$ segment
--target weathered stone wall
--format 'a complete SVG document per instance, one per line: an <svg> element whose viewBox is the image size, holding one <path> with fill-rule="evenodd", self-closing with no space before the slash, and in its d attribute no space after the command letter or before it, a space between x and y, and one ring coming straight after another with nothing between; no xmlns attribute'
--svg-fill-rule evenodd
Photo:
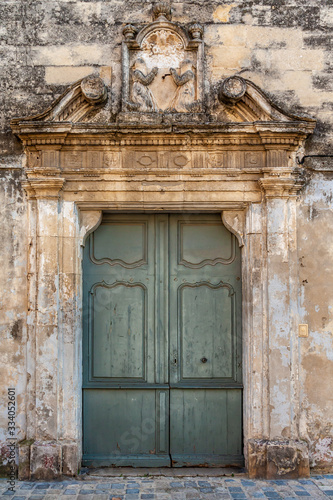
<svg viewBox="0 0 333 500"><path fill-rule="evenodd" d="M8 464L9 450L6 445L6 440L9 436L8 431L8 415L7 411L8 393L8 388L16 388L16 402L18 415L16 422L18 431L17 436L18 440L25 439L26 417L25 399L26 385L26 353L27 331L26 326L27 304L27 214L25 197L20 186L20 180L21 174L19 170L10 170L0 169L0 253L1 257L0 278L0 378L0 398L1 402L0 423L0 445L1 449L0 466L0 473L8 470Z"/></svg>
<svg viewBox="0 0 333 500"><path fill-rule="evenodd" d="M27 201L20 187L20 169L23 159L21 143L10 133L10 118L40 113L70 84L91 73L100 74L112 90L112 114L120 111L122 28L127 23L138 23L142 26L151 20L151 3L119 0L103 1L64 1L0 0L0 103L0 151L1 183L0 190L1 300L1 345L1 399L6 406L7 387L16 385L18 394L18 439L25 439L26 402L24 398L26 381L26 363L25 359L27 298ZM207 0L173 2L173 21L187 24L197 21L203 25L206 57L206 88L208 92L216 89L221 79L237 73L261 87L277 105L293 113L309 115L319 120L315 132L306 144L306 155L329 155L333 134L332 91L332 36L333 11L329 0L316 0L306 3L302 0L255 0L227 2ZM309 324L309 338L300 340L300 393L295 405L295 419L299 421L301 437L309 443L312 466L328 467L333 465L333 419L331 382L333 378L332 327L333 233L332 201L333 191L333 168L329 158L307 159L305 163L307 182L298 202L299 313L303 323ZM0 416L0 442L4 445L7 434L7 412L2 410Z"/></svg>
<svg viewBox="0 0 333 500"><path fill-rule="evenodd" d="M333 189L333 173L315 173L305 189L300 201L299 210L298 243L299 271L299 312L303 322L309 324L309 339L302 339L299 355L301 359L300 382L300 429L302 437L310 444L310 465L314 467L327 467L333 463L333 420L332 416L333 400L332 390L333 370L333 351L332 347L333 333L333 302L332 298L333 268L333 222L332 211Z"/></svg>

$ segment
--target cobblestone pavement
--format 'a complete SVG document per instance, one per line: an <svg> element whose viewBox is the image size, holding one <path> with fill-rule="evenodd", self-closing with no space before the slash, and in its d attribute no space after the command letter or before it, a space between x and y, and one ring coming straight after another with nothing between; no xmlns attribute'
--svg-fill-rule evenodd
<svg viewBox="0 0 333 500"><path fill-rule="evenodd" d="M107 478L86 476L73 480L66 480L49 482L27 481L16 482L15 493L7 490L7 480L0 480L0 494L3 499L24 500L53 499L64 498L82 500L175 500L228 499L233 500L256 499L273 499L295 500L304 497L311 499L333 498L333 475L315 476L307 480L286 480L272 481L250 480L244 475L232 477L201 476L187 477L166 477L158 476L150 477L136 476Z"/></svg>

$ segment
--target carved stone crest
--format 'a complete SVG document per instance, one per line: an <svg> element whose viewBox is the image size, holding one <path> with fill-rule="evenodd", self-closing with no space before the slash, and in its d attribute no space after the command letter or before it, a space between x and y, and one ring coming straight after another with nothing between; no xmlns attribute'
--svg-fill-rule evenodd
<svg viewBox="0 0 333 500"><path fill-rule="evenodd" d="M122 62L123 66L123 111L183 113L198 112L202 111L202 66L203 52L202 29L199 23L191 26L188 33L177 25L171 22L171 8L162 1L153 8L153 22L137 33L135 27L128 25L123 30L124 37Z"/></svg>

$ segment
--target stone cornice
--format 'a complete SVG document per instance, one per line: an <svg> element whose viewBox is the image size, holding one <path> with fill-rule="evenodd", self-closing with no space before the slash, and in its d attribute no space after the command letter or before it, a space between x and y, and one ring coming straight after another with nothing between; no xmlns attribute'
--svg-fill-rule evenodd
<svg viewBox="0 0 333 500"><path fill-rule="evenodd" d="M147 145L152 144L173 145L175 140L179 145L186 144L200 144L204 145L230 143L239 144L254 140L265 147L274 146L292 149L314 131L315 121L231 123L177 124L164 123L155 123L142 125L137 123L129 124L111 123L107 125L102 125L79 123L55 123L18 121L12 123L12 130L23 142L26 146L39 145L89 144L94 145Z"/></svg>

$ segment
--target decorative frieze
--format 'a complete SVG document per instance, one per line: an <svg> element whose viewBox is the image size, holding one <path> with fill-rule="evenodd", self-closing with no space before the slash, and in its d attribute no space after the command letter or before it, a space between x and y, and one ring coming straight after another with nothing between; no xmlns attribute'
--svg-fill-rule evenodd
<svg viewBox="0 0 333 500"><path fill-rule="evenodd" d="M68 172L73 171L85 173L89 171L109 171L125 169L127 171L152 170L156 172L167 169L171 171L182 170L202 169L206 171L233 169L239 171L246 169L260 172L268 163L272 168L286 166L287 158L286 153L273 155L269 152L269 164L267 160L267 154L264 150L246 151L231 149L217 149L213 143L209 149L192 149L189 145L178 147L176 139L170 148L161 146L159 140L154 144L150 144L149 148L139 147L135 149L131 147L110 149L109 148L64 150L60 151L42 151L29 153L27 173L31 176L36 175L55 175L61 171Z"/></svg>
<svg viewBox="0 0 333 500"><path fill-rule="evenodd" d="M79 170L83 167L84 153L81 151L73 150L75 151L62 151L61 154L61 164L63 169L75 170Z"/></svg>
<svg viewBox="0 0 333 500"><path fill-rule="evenodd" d="M76 144L74 149L67 145L61 150L57 145L55 150L48 148L29 151L26 173L29 179L54 178L60 175L66 179L68 175L76 174L76 176L84 178L88 176L98 177L113 173L132 177L144 173L150 173L156 176L174 175L177 171L187 175L201 175L207 182L214 173L241 178L245 174L258 174L265 177L261 183L261 187L276 183L276 179L272 181L265 179L269 177L278 175L280 180L287 175L289 183L292 164L289 151L272 149L265 151L254 144L240 147L232 144L233 140L228 140L229 144L217 145L215 140L207 141L206 146L202 145L202 139L198 139L195 147L191 146L194 141L188 141L188 137L171 138L167 147L159 137L154 140L150 140L148 145L142 139L140 146L132 147L136 140L124 139L122 146L111 146L97 147L86 144L82 149ZM178 143L183 140L183 144Z"/></svg>

